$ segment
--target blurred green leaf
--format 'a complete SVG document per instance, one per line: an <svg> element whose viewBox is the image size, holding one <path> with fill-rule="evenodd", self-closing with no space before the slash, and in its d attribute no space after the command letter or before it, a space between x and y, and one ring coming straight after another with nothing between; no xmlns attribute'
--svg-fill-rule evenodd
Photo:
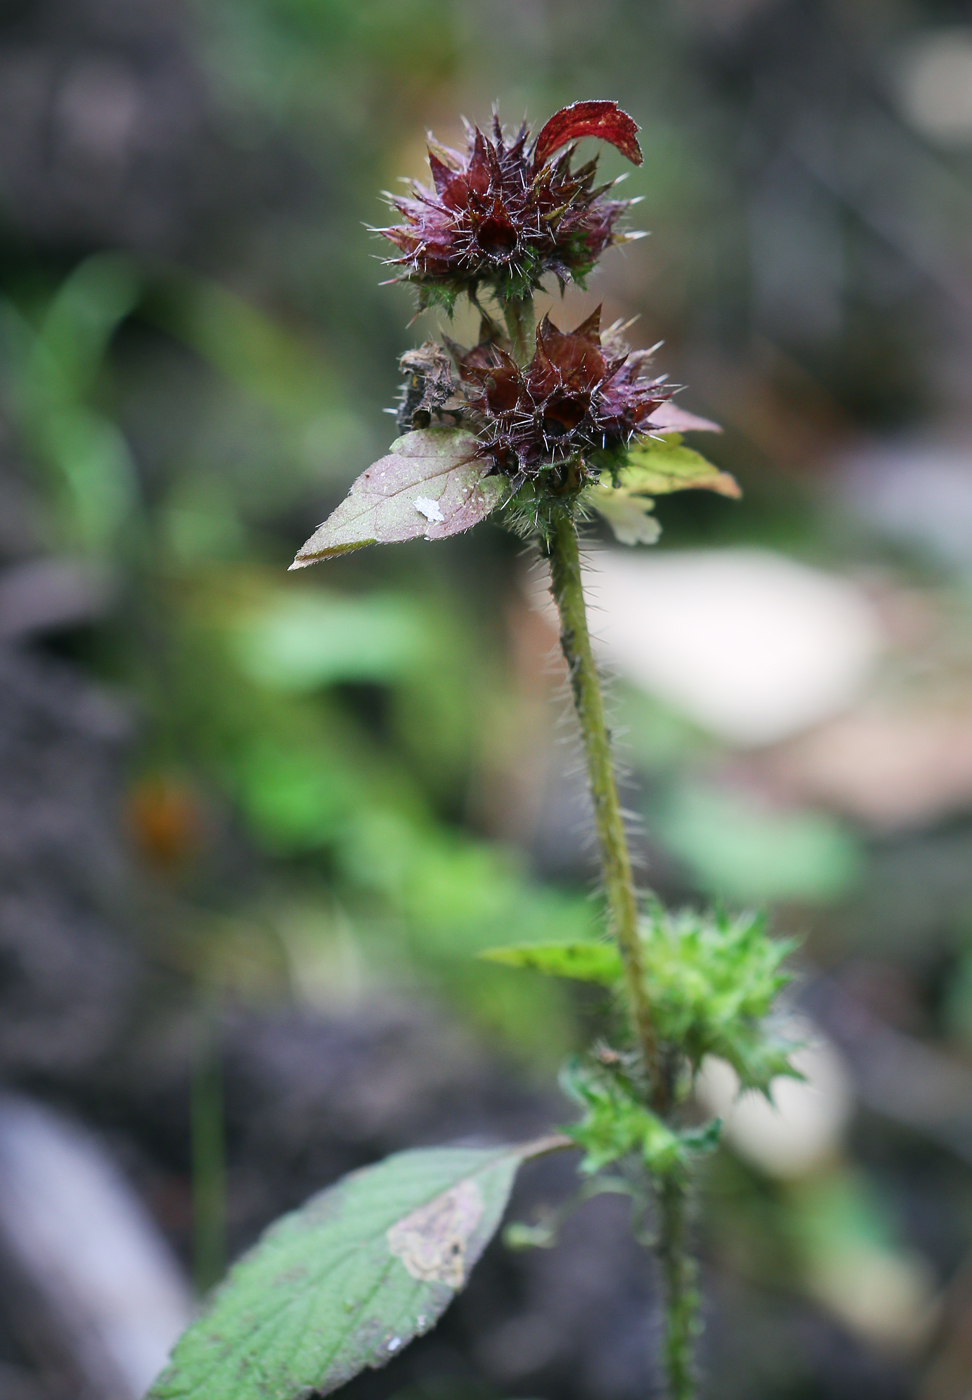
<svg viewBox="0 0 972 1400"><path fill-rule="evenodd" d="M648 545L656 543L661 533L660 524L652 513L653 500L645 496L635 494L625 487L602 483L584 489L583 500L606 520L620 543L631 546L641 543Z"/></svg>
<svg viewBox="0 0 972 1400"><path fill-rule="evenodd" d="M336 407L340 402L341 382L322 352L307 335L291 329L237 295L208 280L175 273L159 284L149 306L151 317L254 398L285 415L312 421Z"/></svg>
<svg viewBox="0 0 972 1400"><path fill-rule="evenodd" d="M283 596L236 623L233 629L233 649L243 672L256 682L282 690L299 692L338 682L389 682L420 666L429 657L430 643L425 616L413 601L391 594L371 593L358 599L320 591L297 593L291 597Z"/></svg>
<svg viewBox="0 0 972 1400"><path fill-rule="evenodd" d="M282 854L321 849L336 838L351 814L369 799L367 776L356 774L352 764L343 763L324 748L303 748L294 743L287 744L269 735L248 745L233 763L232 784L234 793L255 831L270 849Z"/></svg>
<svg viewBox="0 0 972 1400"><path fill-rule="evenodd" d="M127 442L116 424L92 401L111 337L141 296L141 276L133 259L108 253L83 261L50 298L36 327L9 301L0 304L0 329L7 354L14 419L31 456L49 476L65 543L74 548L103 551L115 545L139 502L138 478Z"/></svg>
<svg viewBox="0 0 972 1400"><path fill-rule="evenodd" d="M825 903L841 898L854 884L861 873L861 857L857 843L847 828L834 818L820 812L767 809L739 795L693 785L680 786L653 814L653 825L667 846L693 869L705 890L729 901L762 903L776 900Z"/></svg>
<svg viewBox="0 0 972 1400"><path fill-rule="evenodd" d="M513 946L487 949L479 954L480 958L512 967L534 970L550 976L561 977L613 986L622 978L623 970L620 955L613 943L573 942Z"/></svg>
<svg viewBox="0 0 972 1400"><path fill-rule="evenodd" d="M968 1045L972 1045L972 952L965 950L958 959L945 986L942 1010L946 1032Z"/></svg>
<svg viewBox="0 0 972 1400"><path fill-rule="evenodd" d="M48 357L61 382L61 390L79 399L90 392L100 371L112 337L120 324L138 305L143 291L144 275L136 260L124 254L106 253L86 259L66 278L46 308L38 334L38 352Z"/></svg>

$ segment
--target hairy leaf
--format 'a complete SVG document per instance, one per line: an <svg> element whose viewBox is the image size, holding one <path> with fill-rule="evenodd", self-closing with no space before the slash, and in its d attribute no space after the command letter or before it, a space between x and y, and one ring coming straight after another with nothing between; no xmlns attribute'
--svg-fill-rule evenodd
<svg viewBox="0 0 972 1400"><path fill-rule="evenodd" d="M484 959L514 967L537 971L548 975L592 982L607 986L614 986L624 974L618 949L613 944L590 941L571 942L510 946L485 950L479 956Z"/></svg>
<svg viewBox="0 0 972 1400"><path fill-rule="evenodd" d="M348 496L302 547L290 568L299 568L375 543L395 543L422 536L428 539L442 539L465 530L482 520L498 505L507 481L502 477L487 477L488 464L477 455L477 438L468 432L447 428L431 428L408 433L393 442L390 453L373 464L353 484Z"/></svg>
<svg viewBox="0 0 972 1400"><path fill-rule="evenodd" d="M312 1391L326 1395L367 1367L384 1366L413 1338L429 1330L462 1286L500 1222L517 1169L525 1159L565 1144L550 1137L523 1145L487 1149L440 1148L406 1151L350 1175L310 1199L301 1209L281 1218L234 1267L201 1316L176 1344L169 1366L152 1387L146 1400L294 1400Z"/></svg>
<svg viewBox="0 0 972 1400"><path fill-rule="evenodd" d="M608 523L619 542L631 546L640 544L656 544L661 532L660 524L652 513L653 502L651 498L621 486L617 487L601 483L587 488L583 494L585 502L598 512Z"/></svg>
<svg viewBox="0 0 972 1400"><path fill-rule="evenodd" d="M549 119L539 133L535 146L534 159L536 165L541 165L555 152L570 141L589 136L603 140L613 145L633 164L641 165L643 158L637 138L638 126L630 116L618 107L617 102L605 100L580 101L560 110Z"/></svg>
<svg viewBox="0 0 972 1400"><path fill-rule="evenodd" d="M590 1176L631 1153L637 1153L649 1173L658 1177L682 1171L693 1156L710 1152L718 1145L722 1124L717 1118L695 1128L677 1132L646 1107L630 1079L623 1072L574 1058L561 1069L560 1082L563 1091L585 1110L581 1121L566 1128L565 1133L586 1152L579 1171Z"/></svg>
<svg viewBox="0 0 972 1400"><path fill-rule="evenodd" d="M731 498L739 498L741 494L739 486L731 475L717 468L698 453L682 444L677 436L663 442L645 441L630 450L617 478L617 484L631 493L650 497L688 489L707 489Z"/></svg>
<svg viewBox="0 0 972 1400"><path fill-rule="evenodd" d="M721 426L712 421L696 415L667 400L650 415L648 422L649 428L654 431L683 433L689 431L709 431L719 433L723 431Z"/></svg>
<svg viewBox="0 0 972 1400"><path fill-rule="evenodd" d="M613 1162L637 1151L648 1171L659 1176L680 1167L685 1155L680 1137L637 1099L628 1084L621 1078L575 1060L567 1064L561 1072L560 1083L565 1092L584 1108L585 1115L581 1122L567 1127L565 1131L586 1152L579 1169L586 1174L594 1174Z"/></svg>

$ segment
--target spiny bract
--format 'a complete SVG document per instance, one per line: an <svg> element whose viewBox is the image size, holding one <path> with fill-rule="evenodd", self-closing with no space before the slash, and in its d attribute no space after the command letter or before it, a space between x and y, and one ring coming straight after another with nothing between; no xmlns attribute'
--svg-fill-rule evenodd
<svg viewBox="0 0 972 1400"><path fill-rule="evenodd" d="M485 284L502 300L529 296L550 272L563 284L571 280L582 282L606 247L637 235L618 233L615 225L630 202L606 198L612 183L595 187L597 159L573 170L574 142L585 135L609 142L636 165L642 162L635 122L612 101L577 102L552 116L532 143L526 122L510 140L495 113L491 137L476 127L468 128L468 149L463 153L430 141L429 156L433 187L410 181L409 197L386 196L403 223L378 230L400 250L400 256L389 260L399 278L418 286L421 305L444 304L451 308L457 295Z"/></svg>

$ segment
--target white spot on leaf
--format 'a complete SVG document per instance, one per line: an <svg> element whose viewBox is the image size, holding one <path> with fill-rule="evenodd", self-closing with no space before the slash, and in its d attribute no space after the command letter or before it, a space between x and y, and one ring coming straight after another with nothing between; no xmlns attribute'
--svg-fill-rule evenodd
<svg viewBox="0 0 972 1400"><path fill-rule="evenodd" d="M414 503L416 510L424 516L430 523L439 523L444 521L444 517L437 502L430 498L419 497L415 499Z"/></svg>

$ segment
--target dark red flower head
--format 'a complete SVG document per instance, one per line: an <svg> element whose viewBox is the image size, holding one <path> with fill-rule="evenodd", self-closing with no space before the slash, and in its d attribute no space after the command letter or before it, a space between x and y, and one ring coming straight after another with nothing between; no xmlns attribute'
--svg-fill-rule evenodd
<svg viewBox="0 0 972 1400"><path fill-rule="evenodd" d="M495 114L492 138L471 127L466 154L432 144L428 153L434 188L411 183L411 197L388 197L405 222L381 231L401 252L388 262L399 269L399 278L418 285L423 306L437 300L451 304L457 294L486 284L503 299L529 296L548 272L565 282L582 281L606 247L633 235L618 234L615 225L630 202L605 198L610 185L595 187L596 159L573 171L574 140L590 135L611 143L635 164L642 163L635 122L611 100L575 103L552 116L532 143L525 123L509 143Z"/></svg>
<svg viewBox="0 0 972 1400"><path fill-rule="evenodd" d="M528 365L522 369L504 348L487 341L464 353L453 347L469 410L486 454L492 457L497 470L521 481L552 465L593 452L610 451L627 445L633 436L649 431L648 419L673 391L660 380L641 378L641 371L650 351L628 352L611 329L602 344L599 309L572 332L563 333L545 316L536 331L536 352Z"/></svg>

